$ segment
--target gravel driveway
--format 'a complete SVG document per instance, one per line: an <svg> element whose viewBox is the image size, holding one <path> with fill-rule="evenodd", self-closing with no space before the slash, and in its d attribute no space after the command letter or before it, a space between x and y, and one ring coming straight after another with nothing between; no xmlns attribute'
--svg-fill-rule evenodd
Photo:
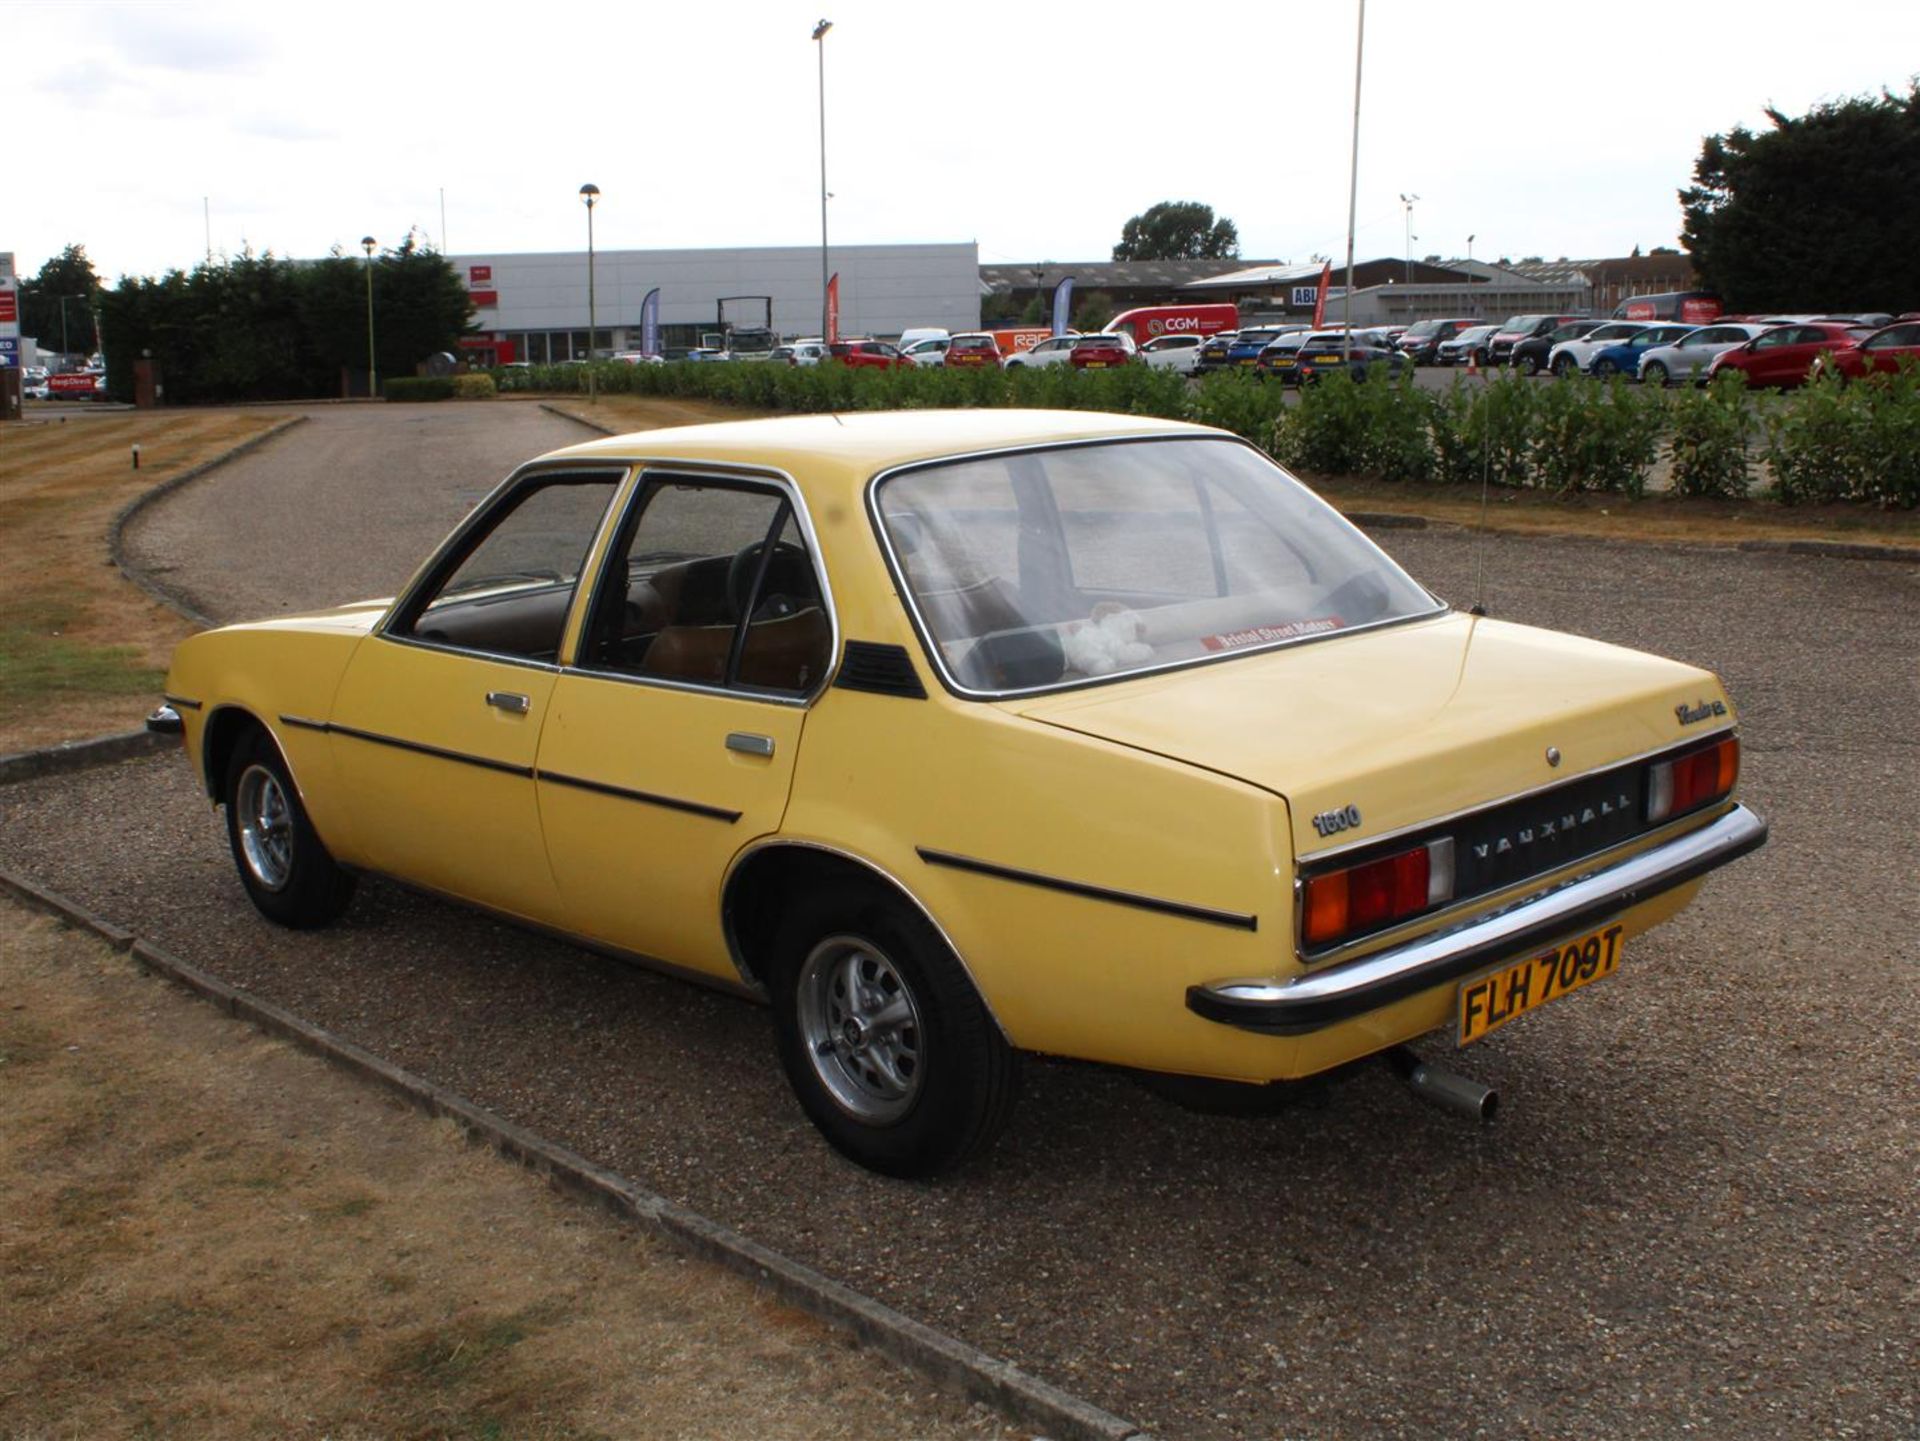
<svg viewBox="0 0 1920 1441"><path fill-rule="evenodd" d="M1497 537L1486 544L1489 610L1715 666L1743 707L1747 799L1774 823L1771 845L1718 877L1680 920L1630 946L1619 977L1500 1032L1457 1063L1503 1091L1503 1120L1485 1133L1414 1102L1381 1070L1364 1073L1320 1108L1257 1121L1192 1116L1090 1066L1037 1063L1005 1140L984 1170L932 1187L891 1182L844 1165L819 1141L783 1088L765 1013L371 882L339 928L298 936L262 923L233 879L218 821L175 756L0 790L0 859L184 956L798 1259L1169 1437L1784 1437L1920 1435L1920 971L1920 889L1911 813L1920 788L1920 567ZM474 475L424 481L382 455L383 430L312 425L160 508L140 539L221 616L230 597L310 599L375 588L372 557L401 528L439 530L537 440ZM1463 605L1472 600L1473 540L1462 533L1389 531L1381 539L1428 584ZM279 550L263 578L206 569L262 547L260 519L320 513L313 546ZM487 408L440 407L429 424L486 425ZM312 442L330 447L324 466L300 458ZM175 507L196 507L189 540Z"/></svg>

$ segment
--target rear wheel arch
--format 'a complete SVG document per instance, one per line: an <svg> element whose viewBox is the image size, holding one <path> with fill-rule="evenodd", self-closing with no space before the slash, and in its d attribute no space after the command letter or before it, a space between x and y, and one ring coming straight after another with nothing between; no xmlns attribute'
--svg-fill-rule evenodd
<svg viewBox="0 0 1920 1441"><path fill-rule="evenodd" d="M959 949L932 911L896 877L864 858L817 843L778 840L750 852L736 863L723 885L722 917L727 946L742 977L762 987L768 983L776 939L784 916L800 899L831 889L862 893L910 909L934 928L965 971L998 1030L1006 1033Z"/></svg>

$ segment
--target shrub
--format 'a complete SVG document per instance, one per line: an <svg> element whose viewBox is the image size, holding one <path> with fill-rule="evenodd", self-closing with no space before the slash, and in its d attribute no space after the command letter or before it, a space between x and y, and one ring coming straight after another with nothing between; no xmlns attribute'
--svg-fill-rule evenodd
<svg viewBox="0 0 1920 1441"><path fill-rule="evenodd" d="M1229 371L1212 374L1203 379L1196 393L1190 396L1189 417L1195 421L1230 431L1271 452L1277 444L1276 425L1284 408L1285 387L1248 375Z"/></svg>
<svg viewBox="0 0 1920 1441"><path fill-rule="evenodd" d="M1673 491L1684 496L1735 498L1746 496L1751 484L1751 460L1749 448L1756 424L1744 381L1738 374L1724 373L1707 389L1687 388L1669 404L1668 448Z"/></svg>
<svg viewBox="0 0 1920 1441"><path fill-rule="evenodd" d="M389 401L406 402L445 401L455 395L454 377L398 377L384 380L381 385L382 396Z"/></svg>
<svg viewBox="0 0 1920 1441"><path fill-rule="evenodd" d="M1865 395L1868 413L1863 427L1864 450L1856 467L1856 498L1886 506L1910 509L1920 506L1920 367L1908 362L1895 374L1879 374L1850 388Z"/></svg>
<svg viewBox="0 0 1920 1441"><path fill-rule="evenodd" d="M491 375L483 373L467 373L451 377L453 384L453 399L491 399L497 392L497 386Z"/></svg>
<svg viewBox="0 0 1920 1441"><path fill-rule="evenodd" d="M1303 388L1298 405L1282 413L1276 425L1275 454L1287 464L1318 475L1350 474L1386 480L1426 480L1436 468L1432 428L1436 402L1407 375L1397 379L1377 370L1358 383L1343 374L1331 374Z"/></svg>
<svg viewBox="0 0 1920 1441"><path fill-rule="evenodd" d="M1530 482L1540 386L1510 371L1484 383L1459 380L1431 408L1436 476L1448 483L1479 483L1484 479L1491 484L1516 488Z"/></svg>
<svg viewBox="0 0 1920 1441"><path fill-rule="evenodd" d="M1784 504L1845 500L1853 496L1862 453L1865 410L1862 388L1844 386L1837 375L1827 372L1816 376L1767 417L1767 456L1773 476L1772 496Z"/></svg>
<svg viewBox="0 0 1920 1441"><path fill-rule="evenodd" d="M1605 381L1569 380L1540 387L1532 452L1532 477L1534 485L1563 495L1586 491L1618 492L1637 499L1644 494L1648 475L1657 457L1665 410L1664 392L1634 388L1617 376Z"/></svg>

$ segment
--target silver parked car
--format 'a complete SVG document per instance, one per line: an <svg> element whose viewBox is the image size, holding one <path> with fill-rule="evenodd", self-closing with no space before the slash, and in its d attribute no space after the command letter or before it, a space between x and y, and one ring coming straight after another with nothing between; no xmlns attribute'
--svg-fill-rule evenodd
<svg viewBox="0 0 1920 1441"><path fill-rule="evenodd" d="M1665 385L1672 383L1705 383L1711 362L1716 355L1745 343L1772 327L1766 324L1742 323L1717 323L1699 327L1673 343L1649 347L1639 358L1638 377L1643 383Z"/></svg>

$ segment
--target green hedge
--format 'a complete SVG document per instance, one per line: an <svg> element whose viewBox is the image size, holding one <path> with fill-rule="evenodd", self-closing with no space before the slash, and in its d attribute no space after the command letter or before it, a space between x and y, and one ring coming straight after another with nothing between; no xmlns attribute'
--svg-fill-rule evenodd
<svg viewBox="0 0 1920 1441"><path fill-rule="evenodd" d="M1508 372L1482 384L1465 380L1440 393L1377 371L1361 382L1333 374L1303 389L1293 405L1284 386L1234 372L1210 375L1194 386L1173 372L1136 365L1095 373L1064 366L1014 369L794 367L771 363L682 363L659 365L595 364L592 376L600 392L699 399L771 411L804 412L970 407L1084 409L1192 420L1240 434L1307 474L1538 489L1564 495L1590 491L1641 496L1663 452L1670 458L1673 490L1682 495L1729 497L1748 493L1755 443L1762 430L1755 399L1732 377L1709 390L1672 392L1631 385L1622 379L1540 382ZM1843 386L1831 377L1766 402L1765 453L1775 478L1770 495L1782 501L1842 500L1906 508L1920 506L1920 367ZM589 379L585 364L494 371L499 390L584 393ZM396 387L448 383L394 380L385 387L390 399L444 398L429 394L397 394Z"/></svg>
<svg viewBox="0 0 1920 1441"><path fill-rule="evenodd" d="M387 401L406 402L441 401L455 398L455 377L443 377L401 377L384 380L381 384L381 394Z"/></svg>

